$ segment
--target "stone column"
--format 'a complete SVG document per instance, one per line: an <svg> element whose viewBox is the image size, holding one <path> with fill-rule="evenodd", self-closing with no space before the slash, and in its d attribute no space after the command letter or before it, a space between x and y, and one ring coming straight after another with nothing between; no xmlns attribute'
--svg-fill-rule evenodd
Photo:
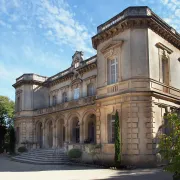
<svg viewBox="0 0 180 180"><path fill-rule="evenodd" d="M84 141L84 135L83 137L84 131L83 133L84 124L81 118L80 123L80 143L83 143Z"/></svg>
<svg viewBox="0 0 180 180"><path fill-rule="evenodd" d="M43 135L43 146L42 144L43 148L46 148L47 147L46 142L46 132L45 123L43 121L42 125Z"/></svg>
<svg viewBox="0 0 180 180"><path fill-rule="evenodd" d="M96 115L96 143L99 144L101 143L101 123L100 119L101 115L100 110L100 104L97 104Z"/></svg>
<svg viewBox="0 0 180 180"><path fill-rule="evenodd" d="M64 122L65 130L65 140L66 144L68 142L70 142L70 126L67 121L67 119L63 121L66 121Z"/></svg>
<svg viewBox="0 0 180 180"><path fill-rule="evenodd" d="M56 126L57 128L56 124L53 124L52 126L53 130L52 134L53 132L53 144L52 148L56 148L57 147L56 140Z"/></svg>

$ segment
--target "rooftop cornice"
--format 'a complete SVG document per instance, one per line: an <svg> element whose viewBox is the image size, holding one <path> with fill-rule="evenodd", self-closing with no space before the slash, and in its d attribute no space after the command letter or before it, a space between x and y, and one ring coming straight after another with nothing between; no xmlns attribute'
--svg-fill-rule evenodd
<svg viewBox="0 0 180 180"><path fill-rule="evenodd" d="M97 46L102 42L122 32L127 29L139 27L144 28L149 28L151 29L159 35L175 46L176 48L180 49L180 35L171 27L155 14L152 10L145 6L141 6L143 7L130 7L126 9L122 12L117 15L106 22L98 26L98 34L92 37L92 43L94 48L97 49Z"/></svg>
<svg viewBox="0 0 180 180"><path fill-rule="evenodd" d="M73 75L74 75L74 71L73 71L74 69L67 68L68 72L63 75L60 74L62 73L59 73L49 78L47 78L49 79L42 84L45 86L53 86L61 82L68 81L66 80L72 79ZM86 60L82 61L82 65L76 69L75 69L78 73L82 75L82 74L91 70L97 67L97 62L96 55ZM63 73L65 72L67 71L63 71Z"/></svg>
<svg viewBox="0 0 180 180"><path fill-rule="evenodd" d="M14 86L12 87L16 88L22 85L27 84L39 85L43 85L43 82L42 81L30 80L21 80L11 86Z"/></svg>

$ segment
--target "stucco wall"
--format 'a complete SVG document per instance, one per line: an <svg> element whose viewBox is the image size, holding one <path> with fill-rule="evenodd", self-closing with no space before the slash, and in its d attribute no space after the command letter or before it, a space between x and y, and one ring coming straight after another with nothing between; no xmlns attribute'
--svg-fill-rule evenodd
<svg viewBox="0 0 180 180"><path fill-rule="evenodd" d="M33 109L37 109L41 108L48 107L49 103L49 96L48 92L49 92L48 88L40 86L38 86L34 88L33 93Z"/></svg>
<svg viewBox="0 0 180 180"><path fill-rule="evenodd" d="M178 60L178 59L180 56L180 51L171 44L164 39L160 36L158 35L150 29L148 29L148 39L149 57L149 62L150 66L149 68L150 74L150 78L154 79L158 81L159 81L159 62L158 49L155 45L159 42L161 43L173 51L171 55L170 53L170 86L180 89L180 79L179 81L180 76L179 71L180 73L180 63Z"/></svg>
<svg viewBox="0 0 180 180"><path fill-rule="evenodd" d="M102 87L106 85L106 76L107 78L106 65L107 61L105 56L104 55L101 51L104 47L111 43L120 41L120 40L124 41L119 49L118 58L120 66L119 67L119 81L123 81L131 78L131 77L135 78L136 77L148 78L149 74L148 58L148 54L147 45L148 47L147 38L147 29L129 29L125 31L120 33L112 38L98 45L97 50L98 73L97 86L98 87Z"/></svg>
<svg viewBox="0 0 180 180"><path fill-rule="evenodd" d="M147 29L132 29L131 32L131 48L130 46L131 52L131 58L132 66L131 71L133 79L135 77L143 77L148 78L149 74L148 56L148 50L147 43L148 45L147 38ZM127 58L123 59L126 60L126 59Z"/></svg>

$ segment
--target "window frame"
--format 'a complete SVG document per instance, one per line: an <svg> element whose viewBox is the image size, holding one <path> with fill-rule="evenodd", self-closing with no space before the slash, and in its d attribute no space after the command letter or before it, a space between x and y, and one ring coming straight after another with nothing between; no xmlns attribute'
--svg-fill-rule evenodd
<svg viewBox="0 0 180 180"><path fill-rule="evenodd" d="M63 92L62 95L62 103L68 102L68 97L67 92Z"/></svg>
<svg viewBox="0 0 180 180"><path fill-rule="evenodd" d="M118 59L115 55L115 57L108 58L107 61L107 84L109 85L114 84L118 82L119 70L119 64ZM114 67L114 71L112 74L112 70ZM114 62L114 63L111 62L115 61Z"/></svg>
<svg viewBox="0 0 180 180"><path fill-rule="evenodd" d="M108 143L110 144L114 144L115 142L115 115L113 114L108 114Z"/></svg>
<svg viewBox="0 0 180 180"><path fill-rule="evenodd" d="M74 100L78 100L80 98L80 88L79 87L78 88L74 88L74 90L73 90L73 98ZM78 92L78 95L76 93ZM78 90L78 91L77 90ZM77 92L76 91L77 91ZM77 97L76 97L77 96Z"/></svg>
<svg viewBox="0 0 180 180"><path fill-rule="evenodd" d="M52 100L52 106L56 106L57 104L57 96L55 95L53 95Z"/></svg>
<svg viewBox="0 0 180 180"><path fill-rule="evenodd" d="M169 58L164 55L164 52L162 56L161 54L160 62L161 60L160 65L160 82L164 84L169 85Z"/></svg>
<svg viewBox="0 0 180 180"><path fill-rule="evenodd" d="M87 96L94 96L95 94L95 90L94 83L89 83L87 86Z"/></svg>

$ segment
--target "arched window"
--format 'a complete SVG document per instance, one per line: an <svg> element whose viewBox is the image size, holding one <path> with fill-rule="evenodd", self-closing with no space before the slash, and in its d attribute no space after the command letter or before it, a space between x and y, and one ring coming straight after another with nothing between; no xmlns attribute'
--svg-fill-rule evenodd
<svg viewBox="0 0 180 180"><path fill-rule="evenodd" d="M80 142L80 124L78 119L74 119L73 125L73 129L71 130L73 130L72 134L72 138L73 142L78 143Z"/></svg>
<svg viewBox="0 0 180 180"><path fill-rule="evenodd" d="M62 101L63 103L68 101L67 94L66 92L63 92L62 97Z"/></svg>
<svg viewBox="0 0 180 180"><path fill-rule="evenodd" d="M108 115L108 142L110 143L114 143L115 141L115 115Z"/></svg>
<svg viewBox="0 0 180 180"><path fill-rule="evenodd" d="M93 96L95 93L94 85L91 83L89 85L88 83L87 90L87 96Z"/></svg>
<svg viewBox="0 0 180 180"><path fill-rule="evenodd" d="M95 122L94 121L90 121L88 124L88 138L91 143L95 143L96 136L95 127Z"/></svg>

